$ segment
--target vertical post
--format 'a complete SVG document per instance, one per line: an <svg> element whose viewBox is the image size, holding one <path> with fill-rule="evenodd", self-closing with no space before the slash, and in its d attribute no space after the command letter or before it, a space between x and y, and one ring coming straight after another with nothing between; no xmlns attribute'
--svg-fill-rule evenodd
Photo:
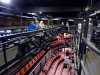
<svg viewBox="0 0 100 75"><path fill-rule="evenodd" d="M79 40L78 44L78 48L79 54L80 54L80 48L81 44L80 46L82 34L81 31L82 33L82 24L80 23L78 23L78 32L79 36L77 37L79 38L78 42ZM79 55L79 56L80 56L80 55Z"/></svg>
<svg viewBox="0 0 100 75"><path fill-rule="evenodd" d="M20 14L20 24L22 27L22 11Z"/></svg>
<svg viewBox="0 0 100 75"><path fill-rule="evenodd" d="M83 25L83 36L81 36L87 38L88 30L89 26L88 23L88 19L86 20L84 20ZM83 54L86 54L86 45L83 41L82 39L82 41L83 45L82 43L83 49Z"/></svg>
<svg viewBox="0 0 100 75"><path fill-rule="evenodd" d="M89 19L89 23L88 24L88 19L84 19L86 20L83 20L83 22L81 30L80 39L79 52L79 57L80 61L83 60L84 56L83 58L84 54L86 54L86 46L83 40L82 39L83 37L87 38L87 35L89 38L88 37L89 41L91 36L90 37L91 33L90 32L91 28L91 24L90 27L90 29L88 29L89 27L88 26L91 20L92 19ZM79 73L78 71L79 75L81 75L82 67L80 62L79 67ZM86 34L90 34L89 35L88 35Z"/></svg>
<svg viewBox="0 0 100 75"><path fill-rule="evenodd" d="M40 71L41 71L43 67L42 66L42 61L40 64Z"/></svg>
<svg viewBox="0 0 100 75"><path fill-rule="evenodd" d="M82 25L80 36L80 43L79 47L80 55L80 59L83 59L83 56L86 52L86 46L83 41L82 39L83 37L87 38L88 28L88 20L86 19L84 19Z"/></svg>
<svg viewBox="0 0 100 75"><path fill-rule="evenodd" d="M81 49L82 45L82 39L81 41L82 35L82 26L83 28L82 23L79 23L78 26L78 30L79 38L78 49L79 53L78 51L79 59L80 61L82 58L82 47ZM78 75L81 75L81 69L82 71L81 63L77 64L79 65L79 68Z"/></svg>
<svg viewBox="0 0 100 75"><path fill-rule="evenodd" d="M22 26L22 11L20 14L20 26ZM22 28L21 31L23 30Z"/></svg>
<svg viewBox="0 0 100 75"><path fill-rule="evenodd" d="M90 42L91 38L91 37L93 29L92 18L89 18L89 24L87 25L89 25L88 29L87 40L89 40Z"/></svg>
<svg viewBox="0 0 100 75"><path fill-rule="evenodd" d="M7 60L6 51L6 46L7 45L3 44L3 52L5 64L7 64Z"/></svg>
<svg viewBox="0 0 100 75"><path fill-rule="evenodd" d="M66 23L66 27L68 27L68 33L70 30L69 23L67 21Z"/></svg>
<svg viewBox="0 0 100 75"><path fill-rule="evenodd" d="M82 67L80 62L79 64L79 68L78 75L81 75Z"/></svg>

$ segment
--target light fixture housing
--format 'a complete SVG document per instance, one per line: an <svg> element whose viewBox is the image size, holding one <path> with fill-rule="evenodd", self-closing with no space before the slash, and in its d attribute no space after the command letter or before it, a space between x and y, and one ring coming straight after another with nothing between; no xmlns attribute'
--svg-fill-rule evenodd
<svg viewBox="0 0 100 75"><path fill-rule="evenodd" d="M37 13L26 13L28 14L37 16Z"/></svg>
<svg viewBox="0 0 100 75"><path fill-rule="evenodd" d="M6 4L10 4L11 2L11 0L0 0L0 3Z"/></svg>

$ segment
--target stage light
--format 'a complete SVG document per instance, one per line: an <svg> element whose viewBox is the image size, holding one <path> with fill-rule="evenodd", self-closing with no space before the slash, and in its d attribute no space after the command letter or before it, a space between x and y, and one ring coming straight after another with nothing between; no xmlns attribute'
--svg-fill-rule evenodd
<svg viewBox="0 0 100 75"><path fill-rule="evenodd" d="M11 0L0 0L0 2L6 4L10 4L11 2Z"/></svg>
<svg viewBox="0 0 100 75"><path fill-rule="evenodd" d="M37 13L26 13L32 15L36 15L37 17Z"/></svg>
<svg viewBox="0 0 100 75"><path fill-rule="evenodd" d="M85 11L88 11L90 8L87 6L85 9Z"/></svg>
<svg viewBox="0 0 100 75"><path fill-rule="evenodd" d="M74 19L70 19L67 21L72 21L73 23Z"/></svg>
<svg viewBox="0 0 100 75"><path fill-rule="evenodd" d="M13 31L9 30L6 30L7 33L11 33Z"/></svg>
<svg viewBox="0 0 100 75"><path fill-rule="evenodd" d="M54 18L51 20L60 20L60 18Z"/></svg>
<svg viewBox="0 0 100 75"><path fill-rule="evenodd" d="M39 10L39 14L42 14L44 12L40 11Z"/></svg>
<svg viewBox="0 0 100 75"><path fill-rule="evenodd" d="M1 29L0 33L4 33L6 31L2 30Z"/></svg>

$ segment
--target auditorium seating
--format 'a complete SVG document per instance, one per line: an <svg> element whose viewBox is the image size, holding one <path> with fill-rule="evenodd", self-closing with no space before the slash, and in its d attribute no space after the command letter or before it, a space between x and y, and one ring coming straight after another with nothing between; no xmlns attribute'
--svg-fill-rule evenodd
<svg viewBox="0 0 100 75"><path fill-rule="evenodd" d="M63 58L62 59L60 55L56 55L54 56L47 61L43 69L40 73L39 75L47 75L47 74L49 71L54 62L57 62L55 70L55 72L58 66L64 59Z"/></svg>
<svg viewBox="0 0 100 75"><path fill-rule="evenodd" d="M46 52L47 51L41 50L41 52L40 52L34 57L32 58L34 59L32 59L23 67L15 74L17 75L25 75L37 62L38 64L38 62L41 58Z"/></svg>
<svg viewBox="0 0 100 75"><path fill-rule="evenodd" d="M71 42L73 37L72 34L66 34L66 37L64 37L61 33L61 36L57 36L59 37L54 38L54 40L51 45L53 46L57 46L65 43L70 43Z"/></svg>
<svg viewBox="0 0 100 75"><path fill-rule="evenodd" d="M44 70L46 74L49 70L54 61L55 61L59 58L61 57L59 56L55 56L57 57L54 57L47 61L47 63L45 65L43 70Z"/></svg>
<svg viewBox="0 0 100 75"><path fill-rule="evenodd" d="M47 73L49 70L54 61L55 61L59 58L60 58L59 54L58 56L55 56L49 59L46 63L43 69L43 71L41 71L39 75L43 75L47 74Z"/></svg>
<svg viewBox="0 0 100 75"><path fill-rule="evenodd" d="M57 69L56 70L55 75L62 75L63 69L63 61L61 61L58 65Z"/></svg>
<svg viewBox="0 0 100 75"><path fill-rule="evenodd" d="M41 71L39 75L45 75L47 74L43 71Z"/></svg>
<svg viewBox="0 0 100 75"><path fill-rule="evenodd" d="M46 75L55 75L57 69L59 65L64 59L60 57L59 59L55 60L51 66L51 67Z"/></svg>

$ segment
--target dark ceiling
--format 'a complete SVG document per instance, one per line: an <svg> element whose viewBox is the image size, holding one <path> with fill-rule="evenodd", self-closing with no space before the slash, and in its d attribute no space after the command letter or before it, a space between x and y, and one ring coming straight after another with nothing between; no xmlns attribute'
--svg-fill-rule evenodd
<svg viewBox="0 0 100 75"><path fill-rule="evenodd" d="M45 14L50 15L56 17L77 17L78 14L82 11L83 11L83 7L84 8L87 6L91 6L91 4L94 8L97 3L99 6L98 1L100 0L13 0L13 6L17 8L20 12L28 13L29 12L43 12Z"/></svg>

